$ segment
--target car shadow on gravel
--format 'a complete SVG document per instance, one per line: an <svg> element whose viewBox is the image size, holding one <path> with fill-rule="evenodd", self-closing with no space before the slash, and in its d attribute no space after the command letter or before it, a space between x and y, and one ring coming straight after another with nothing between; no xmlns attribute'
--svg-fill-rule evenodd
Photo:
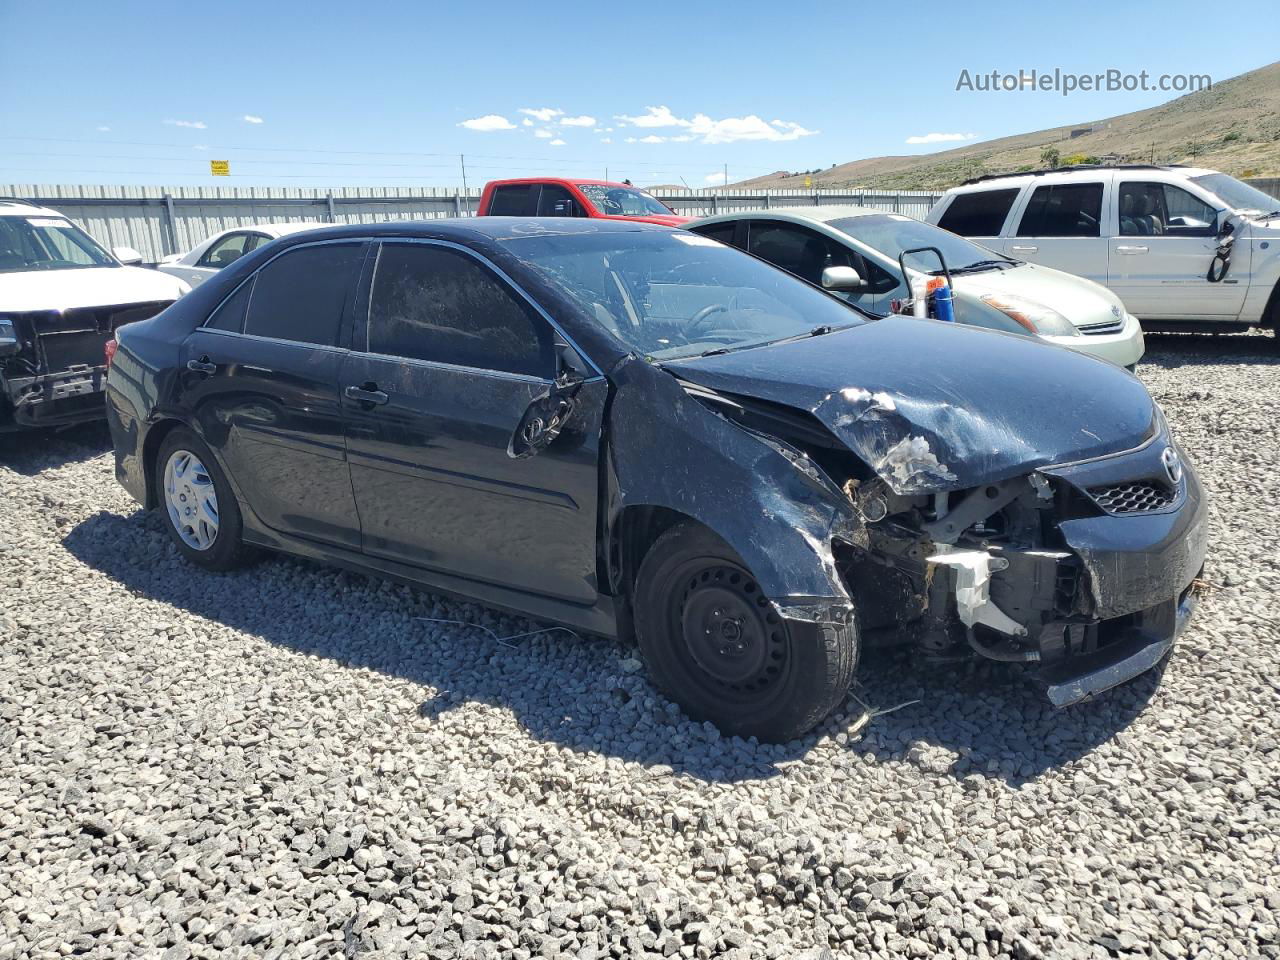
<svg viewBox="0 0 1280 960"><path fill-rule="evenodd" d="M49 470L91 459L111 450L111 439L105 421L96 421L58 430L46 429L0 433L0 467L5 467L27 476L33 476Z"/></svg>
<svg viewBox="0 0 1280 960"><path fill-rule="evenodd" d="M1139 376L1144 366L1156 366L1171 368L1193 365L1221 364L1225 360L1262 365L1280 365L1280 339L1275 334L1254 332L1237 334L1168 333L1150 333L1145 335L1146 352L1139 364Z"/></svg>
<svg viewBox="0 0 1280 960"><path fill-rule="evenodd" d="M775 777L789 766L858 754L863 761L916 766L938 775L960 779L976 774L1019 784L1076 759L1123 730L1139 713L1157 686L1150 675L1093 702L1055 712L1011 665L926 667L901 654L872 652L864 659L858 682L845 705L808 737L780 746L722 737L710 726L692 723L648 684L628 648L617 642L552 633L503 645L474 624L484 624L506 636L543 627L469 603L292 558L270 557L247 569L226 575L201 571L181 561L157 515L140 510L128 516L99 511L68 532L62 544L77 559L122 585L131 595L152 599L273 644L350 668L362 668L411 681L434 691L404 723L428 721L473 702L508 710L532 737L580 752L605 754L706 781L729 783ZM430 625L418 618L462 620L466 626ZM888 710L863 722L864 710Z"/></svg>

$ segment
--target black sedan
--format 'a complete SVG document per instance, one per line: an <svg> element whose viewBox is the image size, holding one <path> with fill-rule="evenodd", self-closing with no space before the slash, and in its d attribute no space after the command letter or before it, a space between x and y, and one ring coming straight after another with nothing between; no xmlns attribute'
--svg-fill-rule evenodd
<svg viewBox="0 0 1280 960"><path fill-rule="evenodd" d="M1186 621L1206 549L1203 491L1147 392L1134 377L1101 361L1023 338L904 316L873 320L832 295L712 239L657 226L595 221L486 218L340 227L286 237L249 254L159 315L121 329L106 392L119 481L144 505L161 508L178 551L198 566L223 571L259 547L322 559L609 636L635 637L654 680L689 712L735 734L782 741L806 732L842 701L867 643L909 642L927 657L975 656L1030 663L1029 674L1059 706L1089 697L1158 663Z"/></svg>

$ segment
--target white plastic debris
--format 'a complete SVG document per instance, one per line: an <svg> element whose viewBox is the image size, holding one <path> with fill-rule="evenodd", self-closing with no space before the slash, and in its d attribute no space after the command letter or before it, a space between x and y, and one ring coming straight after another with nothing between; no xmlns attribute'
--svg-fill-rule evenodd
<svg viewBox="0 0 1280 960"><path fill-rule="evenodd" d="M928 562L942 566L951 566L956 572L956 582L955 593L960 620L968 627L981 624L1006 634L1017 636L1026 636L1027 632L1023 626L1010 618L991 601L989 589L992 557L988 552L979 550L965 550L949 551L940 549L938 553L929 557Z"/></svg>

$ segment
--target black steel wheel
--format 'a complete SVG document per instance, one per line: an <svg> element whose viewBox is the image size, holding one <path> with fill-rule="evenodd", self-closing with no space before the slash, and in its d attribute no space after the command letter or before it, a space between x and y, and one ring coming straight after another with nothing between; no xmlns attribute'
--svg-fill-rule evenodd
<svg viewBox="0 0 1280 960"><path fill-rule="evenodd" d="M713 721L723 732L777 743L793 739L811 728L844 699L856 666L857 638L855 625L789 624L782 619L749 570L719 538L698 526L681 524L659 537L640 566L633 595L639 647L655 682L693 718Z"/></svg>

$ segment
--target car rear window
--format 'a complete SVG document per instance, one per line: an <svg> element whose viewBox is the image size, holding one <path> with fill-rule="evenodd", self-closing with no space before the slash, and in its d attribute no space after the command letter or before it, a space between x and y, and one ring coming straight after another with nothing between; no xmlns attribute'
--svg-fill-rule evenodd
<svg viewBox="0 0 1280 960"><path fill-rule="evenodd" d="M537 185L524 184L498 187L493 190L487 214L495 216L527 216L532 215L531 192L537 189Z"/></svg>
<svg viewBox="0 0 1280 960"><path fill-rule="evenodd" d="M998 237L1006 217L1019 192L1019 188L969 192L956 195L941 217L938 226L962 236Z"/></svg>
<svg viewBox="0 0 1280 960"><path fill-rule="evenodd" d="M317 345L336 345L347 298L352 290L363 245L359 242L308 246L287 252L268 263L257 274L249 304L245 327L246 334Z"/></svg>

